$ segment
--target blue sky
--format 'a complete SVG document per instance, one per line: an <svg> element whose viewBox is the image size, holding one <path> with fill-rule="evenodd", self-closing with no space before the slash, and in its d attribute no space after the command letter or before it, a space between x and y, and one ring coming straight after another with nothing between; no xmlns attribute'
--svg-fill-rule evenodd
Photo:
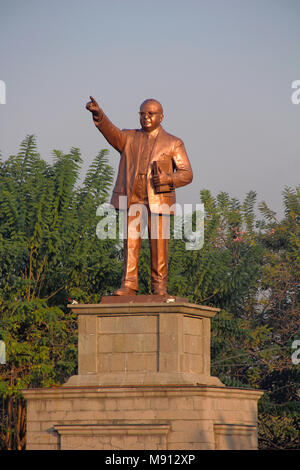
<svg viewBox="0 0 300 470"><path fill-rule="evenodd" d="M36 134L40 155L51 162L53 148L67 152L73 146L80 148L84 159L83 173L100 149L109 147L112 166L117 170L119 157L92 124L90 116L84 107L90 95L94 96L114 123L123 129L139 127L137 110L144 98L153 97L162 102L165 112L164 129L183 139L194 171L194 183L177 191L177 201L185 203L200 203L199 191L205 187L215 195L220 191L227 191L232 196L243 199L249 190L258 191L258 201L265 200L273 210L280 212L283 186L299 186L300 163L300 106L291 103L292 82L300 78L300 2L296 0L155 0L151 2L131 0L88 0L84 2L75 0L12 0L0 3L0 79L6 83L6 105L0 104L0 149L4 158L16 153L26 134Z"/></svg>

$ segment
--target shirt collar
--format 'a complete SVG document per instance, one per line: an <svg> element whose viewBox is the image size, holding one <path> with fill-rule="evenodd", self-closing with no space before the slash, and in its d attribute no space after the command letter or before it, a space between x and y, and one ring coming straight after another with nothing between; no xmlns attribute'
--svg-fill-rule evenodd
<svg viewBox="0 0 300 470"><path fill-rule="evenodd" d="M161 128L161 126L160 126L154 130L150 132L143 131L146 136L150 138L156 138Z"/></svg>

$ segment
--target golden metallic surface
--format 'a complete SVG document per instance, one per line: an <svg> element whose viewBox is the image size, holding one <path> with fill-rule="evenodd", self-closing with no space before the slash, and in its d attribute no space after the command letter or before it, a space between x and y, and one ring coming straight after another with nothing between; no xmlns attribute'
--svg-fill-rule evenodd
<svg viewBox="0 0 300 470"><path fill-rule="evenodd" d="M121 130L112 123L92 96L91 101L85 106L93 115L93 122L106 139L120 154L120 160L118 174L110 203L119 210L119 196L127 196L127 209L136 203L144 204L148 213L148 230L151 254L151 273L152 289L155 293L166 292L168 264L168 239L161 236L157 238L153 237L153 219L150 214L157 214L156 230L159 223L160 231L163 224L169 223L169 215L175 213L169 209L176 201L174 189L188 184L192 181L193 175L190 163L182 140L166 132L161 125L163 118L163 108L158 101L151 99L145 100L141 105L139 114L140 118L141 129ZM122 281L122 285L138 291L138 262L141 243L141 239L130 235L130 223L134 221L135 217L128 214L128 238L124 242L124 271Z"/></svg>

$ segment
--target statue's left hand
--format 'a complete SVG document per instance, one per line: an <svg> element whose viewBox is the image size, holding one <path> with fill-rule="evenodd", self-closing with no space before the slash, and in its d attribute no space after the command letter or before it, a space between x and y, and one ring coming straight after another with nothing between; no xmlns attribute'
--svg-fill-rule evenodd
<svg viewBox="0 0 300 470"><path fill-rule="evenodd" d="M159 168L159 170L158 168L159 173L155 175L153 175L153 182L155 186L167 185L172 183L172 178L168 175L165 173Z"/></svg>

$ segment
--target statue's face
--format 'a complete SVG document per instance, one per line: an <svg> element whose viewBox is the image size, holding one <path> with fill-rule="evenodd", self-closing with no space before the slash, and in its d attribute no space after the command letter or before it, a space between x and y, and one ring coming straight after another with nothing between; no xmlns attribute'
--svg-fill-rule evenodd
<svg viewBox="0 0 300 470"><path fill-rule="evenodd" d="M140 123L144 131L150 132L156 129L160 124L163 118L162 108L158 102L147 101L141 104L139 115L140 113Z"/></svg>

